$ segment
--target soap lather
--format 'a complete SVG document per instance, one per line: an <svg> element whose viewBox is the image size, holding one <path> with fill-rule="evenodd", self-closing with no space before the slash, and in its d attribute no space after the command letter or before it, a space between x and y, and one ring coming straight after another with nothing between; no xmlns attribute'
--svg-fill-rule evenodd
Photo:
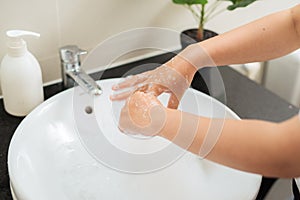
<svg viewBox="0 0 300 200"><path fill-rule="evenodd" d="M43 86L42 75L40 66L37 60L27 49L26 43L23 39L24 36L40 37L40 34L28 31L18 30L10 30L6 32L8 40L7 45L7 53L4 57L1 63L0 72L1 87L3 96L5 110L10 114L16 116L25 116L31 112L35 107L42 103L44 99Z"/></svg>

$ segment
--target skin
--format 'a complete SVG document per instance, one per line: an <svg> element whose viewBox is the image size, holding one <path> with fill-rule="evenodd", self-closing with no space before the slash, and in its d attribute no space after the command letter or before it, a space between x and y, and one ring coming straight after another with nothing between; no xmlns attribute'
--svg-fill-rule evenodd
<svg viewBox="0 0 300 200"><path fill-rule="evenodd" d="M300 126L299 115L280 123L255 120L233 120L225 119L220 136L213 148L205 158L224 165L245 171L261 174L265 176L276 177L296 177L300 176L300 160L298 157L300 150ZM207 53L217 66L262 61L273 59L287 54L299 48L300 48L300 4L292 8L272 14L245 25L226 33L193 45L184 51L188 52L200 46ZM158 83L148 90L143 90L121 96L112 96L111 100L120 100L126 98L131 95L121 113L120 123L124 132L128 133L135 126L161 127L154 119L161 115L162 110L164 113L164 124L162 128L156 130L156 134L169 140L195 154L199 155L200 149L207 132L213 119L207 118L186 113L176 109L180 100L180 95L172 94L171 98L178 100L172 104L170 99L168 108L163 107L156 98L160 93L157 88L161 87ZM191 64L178 56L173 60L166 63L166 66L176 70L189 82L199 68ZM180 133L183 119L187 122L195 122L193 127L196 132L193 142L187 147L184 141L184 137L180 140L174 140L176 134ZM142 101L148 117L146 121L140 122L141 117L139 117L140 109L133 103ZM129 87L128 84L120 83L121 87L116 86L112 89L116 90ZM133 116L138 119L129 124L123 121ZM205 56L199 55L199 59L203 64L207 63ZM141 130L141 134L150 135L149 132L145 133ZM189 133L188 125L185 133ZM152 95L142 95L150 92ZM153 110L159 110L159 112L153 112Z"/></svg>

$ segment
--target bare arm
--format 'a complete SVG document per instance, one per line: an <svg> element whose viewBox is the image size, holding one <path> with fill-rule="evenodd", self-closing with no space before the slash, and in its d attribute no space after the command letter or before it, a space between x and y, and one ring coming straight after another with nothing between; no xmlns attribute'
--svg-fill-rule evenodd
<svg viewBox="0 0 300 200"><path fill-rule="evenodd" d="M240 121L230 120L226 120L220 137L216 145L206 158L222 164L243 170L262 174L266 176L291 177L300 176L300 160L297 155L300 153L300 124L298 116L279 124L255 120L244 120ZM198 43L207 53L214 63L219 66L224 65L261 61L272 59L285 55L299 48L300 46L300 4L290 9L272 14L231 31L208 40ZM200 124L196 139L189 148L188 150L196 154L198 154L211 119L198 117ZM171 140L174 135L174 130L168 130L163 136ZM179 111L170 111L172 120L180 115ZM192 118L196 117L188 114L184 114ZM191 69L191 66L186 65L184 66ZM178 143L179 146L183 144Z"/></svg>
<svg viewBox="0 0 300 200"><path fill-rule="evenodd" d="M221 164L245 171L262 174L266 176L277 177L296 177L300 176L300 161L299 157L300 147L300 124L298 116L293 118L280 124L255 120L225 120L220 136L216 144L206 158ZM198 155L205 136L209 130L212 119L196 116L176 110L167 109L167 119L163 130L160 135L184 148L185 148L184 140L173 140L177 133L180 133L180 129L183 123L181 120L195 121L196 119L199 123L195 138L187 150ZM190 130L186 130L186 134Z"/></svg>
<svg viewBox="0 0 300 200"><path fill-rule="evenodd" d="M300 123L299 115L281 123L276 123L254 120L212 119L198 116L178 110L166 108L159 102L153 94L145 93L139 91L130 96L122 110L120 116L119 128L127 133L148 135L158 135L167 139L184 149L205 158L227 166L245 171L257 173L273 177L296 177L300 176L300 161L299 157L300 147ZM210 147L205 155L201 155L202 147L208 145ZM211 139L215 134L219 135L209 142L205 139L208 135ZM215 123L216 121L222 123Z"/></svg>
<svg viewBox="0 0 300 200"><path fill-rule="evenodd" d="M231 64L237 64L260 61L263 61L276 58L287 54L299 48L300 46L300 5L293 7L293 8L272 14L245 25L233 30L197 44L204 48L215 64L219 66Z"/></svg>
<svg viewBox="0 0 300 200"><path fill-rule="evenodd" d="M300 176L300 160L299 156L300 148L300 126L299 117L296 116L289 120L278 124L274 123L256 120L225 120L220 136L215 146L206 158L225 165L242 170L262 174L266 176L287 177L295 177ZM290 9L273 14L260 19L229 32L191 46L184 50L184 55L192 54L197 63L201 63L198 67L208 66L206 64L211 62L204 59L212 59L217 66L268 60L281 56L300 48L300 4ZM164 127L159 135L198 155L207 132L213 119L206 118L193 115L178 110L168 109L164 109L162 105L160 110L163 110L166 115ZM196 72L196 68L179 55L167 64L188 79ZM123 129L130 132L130 128L135 126L131 124L139 124L138 120L128 125L129 114L124 112L127 110L132 111L132 116L136 116L138 119L143 120L134 110L140 108L131 107L127 105L123 108L123 112L120 119ZM196 136L190 146L186 146L186 139L184 135L177 140L175 136L182 131L188 134L190 129L196 129ZM139 92L130 97L135 101L145 100L144 107L150 108L154 100L158 106L159 102L152 97L148 99L144 96L140 96ZM156 119L165 115L160 113L151 115L152 119ZM206 52L207 55L195 54L195 49L200 48L200 52ZM161 125L158 121L157 128ZM185 120L183 124L181 120Z"/></svg>
<svg viewBox="0 0 300 200"><path fill-rule="evenodd" d="M279 57L289 53L299 48L300 46L300 4L292 8L272 14L240 27L234 30L196 44L191 45L181 52L171 60L164 64L166 66L177 72L177 74L185 78L187 83L191 82L194 75L199 68L206 66L218 66L263 61ZM144 79L139 78L139 75L120 83L112 88L117 91L123 89L137 86L142 83L147 82L149 76L157 76L159 70L147 72L143 74ZM169 108L177 108L181 95L179 94L173 94L171 99L177 99L173 105L169 100ZM112 100L121 100L126 98L132 93L120 93L122 94L110 96ZM159 81L151 90L155 92L159 90L164 91ZM166 85L172 92L177 86L171 83ZM156 92L158 96L160 94Z"/></svg>

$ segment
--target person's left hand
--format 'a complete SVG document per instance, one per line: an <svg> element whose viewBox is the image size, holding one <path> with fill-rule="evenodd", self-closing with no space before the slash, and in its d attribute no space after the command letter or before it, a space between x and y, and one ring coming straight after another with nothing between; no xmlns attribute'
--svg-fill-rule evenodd
<svg viewBox="0 0 300 200"><path fill-rule="evenodd" d="M131 134L135 135L137 134L141 134L145 136L152 136L160 134L164 126L166 118L166 109L153 94L149 93L145 93L140 91L136 91L128 98L125 104L121 111L119 125L119 129L123 132L127 134Z"/></svg>
<svg viewBox="0 0 300 200"><path fill-rule="evenodd" d="M113 91L121 91L120 93L114 94L110 96L111 100L123 100L127 98L134 92L137 90L147 93L151 93L157 96L163 93L169 93L170 95L168 103L168 108L177 109L180 101L186 90L189 86L197 69L192 66L188 65L188 62L178 57L173 59L172 59L163 65L153 70L132 76L128 76L128 77L112 87ZM123 91L121 90L126 89L126 92Z"/></svg>

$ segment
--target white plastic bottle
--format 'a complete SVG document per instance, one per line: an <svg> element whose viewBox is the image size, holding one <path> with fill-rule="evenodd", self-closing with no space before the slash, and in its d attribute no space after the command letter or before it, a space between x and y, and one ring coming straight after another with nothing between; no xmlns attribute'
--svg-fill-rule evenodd
<svg viewBox="0 0 300 200"><path fill-rule="evenodd" d="M25 116L41 103L43 102L44 98L43 90L41 69L39 64L35 57L28 51L26 43L22 38L24 36L33 36L38 37L41 35L36 33L28 31L18 30L11 30L6 32L8 39L8 44L7 42L8 50L7 55L5 55L1 63L0 72L0 78L5 110L10 114L16 116Z"/></svg>

